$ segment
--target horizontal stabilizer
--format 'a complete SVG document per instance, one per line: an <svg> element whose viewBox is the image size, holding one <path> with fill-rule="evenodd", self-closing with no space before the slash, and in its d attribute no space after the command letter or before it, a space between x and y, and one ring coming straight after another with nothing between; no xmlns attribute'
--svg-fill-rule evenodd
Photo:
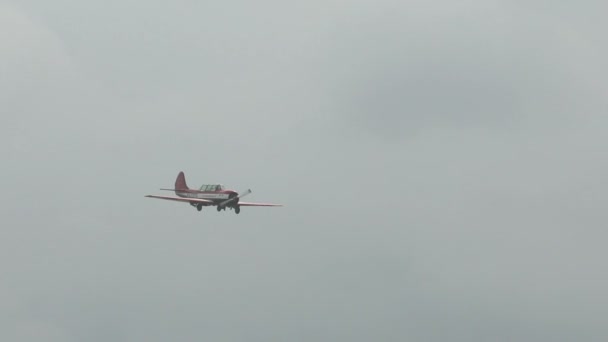
<svg viewBox="0 0 608 342"><path fill-rule="evenodd" d="M159 190L168 191L182 192L187 193L198 193L201 191L190 189L168 189L162 188Z"/></svg>

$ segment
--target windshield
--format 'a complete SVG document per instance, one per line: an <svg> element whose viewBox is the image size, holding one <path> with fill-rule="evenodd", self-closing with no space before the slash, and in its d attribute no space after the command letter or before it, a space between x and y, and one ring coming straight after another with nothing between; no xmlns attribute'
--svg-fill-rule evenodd
<svg viewBox="0 0 608 342"><path fill-rule="evenodd" d="M213 184L205 184L201 186L199 190L202 191L220 191L224 190L224 189L223 185Z"/></svg>

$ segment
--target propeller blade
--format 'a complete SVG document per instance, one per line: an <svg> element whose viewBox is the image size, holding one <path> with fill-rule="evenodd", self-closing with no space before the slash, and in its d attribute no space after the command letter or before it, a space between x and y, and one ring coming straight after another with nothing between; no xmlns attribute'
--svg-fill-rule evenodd
<svg viewBox="0 0 608 342"><path fill-rule="evenodd" d="M218 206L222 207L230 203L230 202L237 201L241 198L251 193L252 192L249 188L248 190L242 193L237 196L227 200L219 203Z"/></svg>

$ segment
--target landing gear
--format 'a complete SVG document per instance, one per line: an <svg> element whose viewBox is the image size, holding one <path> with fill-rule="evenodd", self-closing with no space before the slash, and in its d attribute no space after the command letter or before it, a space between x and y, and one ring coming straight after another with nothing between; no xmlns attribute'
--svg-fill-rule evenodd
<svg viewBox="0 0 608 342"><path fill-rule="evenodd" d="M200 211L202 210L203 206L202 202L201 204L200 202L197 206L197 210Z"/></svg>
<svg viewBox="0 0 608 342"><path fill-rule="evenodd" d="M239 205L232 207L234 206L225 207L227 206L219 206L219 204L216 208L218 212L223 211L221 210L226 211L227 208L231 209L229 210L234 210L236 214L239 214L240 212L240 206L237 206Z"/></svg>

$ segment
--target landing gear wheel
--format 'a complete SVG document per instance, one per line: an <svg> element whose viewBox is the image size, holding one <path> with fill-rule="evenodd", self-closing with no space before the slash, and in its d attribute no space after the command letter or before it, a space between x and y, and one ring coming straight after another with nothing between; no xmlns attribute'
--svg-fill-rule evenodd
<svg viewBox="0 0 608 342"><path fill-rule="evenodd" d="M234 209L236 214L239 214L240 212L240 206L236 206Z"/></svg>
<svg viewBox="0 0 608 342"><path fill-rule="evenodd" d="M202 202L201 204L198 204L197 206L197 210L200 211L202 210L203 206Z"/></svg>
<svg viewBox="0 0 608 342"><path fill-rule="evenodd" d="M218 205L217 207L217 211L220 212L222 209L222 207Z"/></svg>

